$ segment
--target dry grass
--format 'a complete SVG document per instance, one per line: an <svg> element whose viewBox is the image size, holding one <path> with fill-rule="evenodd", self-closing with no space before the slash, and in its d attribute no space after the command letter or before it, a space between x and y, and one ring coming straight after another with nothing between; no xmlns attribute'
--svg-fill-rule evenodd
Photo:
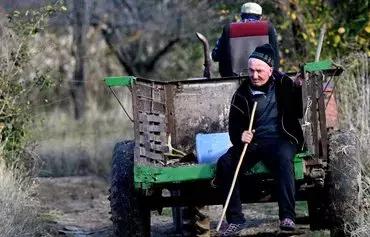
<svg viewBox="0 0 370 237"><path fill-rule="evenodd" d="M115 143L119 141L133 138L133 125L127 118L124 112L116 101L112 101L113 108L104 112L102 103L96 98L90 98L88 105L88 109L84 121L76 121L67 113L59 109L38 115L47 119L33 130L33 136L38 145L35 150L38 154L43 163L40 173L41 176L59 177L64 176L87 175L109 175L111 168L111 159L112 153ZM132 114L131 96L127 88L120 88L121 93L118 93L126 109ZM105 99L113 99L113 94L111 97Z"/></svg>
<svg viewBox="0 0 370 237"><path fill-rule="evenodd" d="M362 174L358 176L359 192L359 208L355 208L358 213L358 226L351 227L351 236L358 237L365 237L370 236L370 151L370 68L370 58L364 54L352 54L340 60L339 63L345 66L346 70L337 83L337 89L336 89L340 115L340 125L342 129L352 129L356 131L358 141L357 154L357 158L362 168Z"/></svg>
<svg viewBox="0 0 370 237"><path fill-rule="evenodd" d="M16 179L13 171L6 169L4 164L0 161L0 237L8 237L45 236L42 224L38 216L39 204L37 200L33 197L35 184L28 182Z"/></svg>
<svg viewBox="0 0 370 237"><path fill-rule="evenodd" d="M37 49L46 45L40 45L39 41L53 42L32 59L38 64L41 71L46 71L53 79L54 86L41 94L37 94L33 102L32 107L36 124L32 129L32 139L39 145L35 148L43 163L40 175L54 177L96 174L108 174L111 168L110 164L113 147L116 142L133 137L131 129L132 125L109 90L101 80L104 76L123 75L122 69L114 56L108 54L107 46L101 37L100 31L89 30L90 39L88 77L85 82L87 95L86 104L86 113L83 121L76 121L73 117L73 108L70 89L71 85L74 81L73 74L75 63L71 53L73 39L72 34L59 37L53 34L38 35L38 39L32 42L31 49ZM114 88L127 110L131 113L131 94L127 88Z"/></svg>

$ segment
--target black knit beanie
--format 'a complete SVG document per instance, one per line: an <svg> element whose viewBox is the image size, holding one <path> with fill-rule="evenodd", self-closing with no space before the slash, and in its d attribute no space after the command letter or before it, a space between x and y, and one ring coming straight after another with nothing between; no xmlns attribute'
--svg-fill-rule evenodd
<svg viewBox="0 0 370 237"><path fill-rule="evenodd" d="M262 60L270 66L272 66L273 65L274 51L271 45L269 44L264 44L264 45L256 47L256 48L249 57L250 58L254 58Z"/></svg>

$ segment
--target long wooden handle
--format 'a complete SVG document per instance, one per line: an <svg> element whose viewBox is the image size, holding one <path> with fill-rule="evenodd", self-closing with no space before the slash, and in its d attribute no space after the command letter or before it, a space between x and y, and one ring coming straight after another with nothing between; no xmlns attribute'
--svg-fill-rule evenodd
<svg viewBox="0 0 370 237"><path fill-rule="evenodd" d="M235 171L234 176L231 187L226 200L221 217L217 226L216 232L217 231L218 232L220 228L224 218L226 211L228 207L231 196L237 179L240 168L241 165L246 151L248 146L248 144L247 142L244 146L242 153L240 157L239 162ZM257 106L257 102L254 102L254 103L253 107L248 131L252 131L252 127L254 118L255 112Z"/></svg>

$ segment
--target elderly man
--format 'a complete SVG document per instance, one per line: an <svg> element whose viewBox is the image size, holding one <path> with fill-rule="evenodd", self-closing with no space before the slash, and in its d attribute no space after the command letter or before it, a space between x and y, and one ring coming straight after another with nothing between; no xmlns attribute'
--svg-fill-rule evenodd
<svg viewBox="0 0 370 237"><path fill-rule="evenodd" d="M229 117L229 131L230 139L233 145L226 154L218 160L217 167L216 183L220 188L223 198L227 197L236 167L245 143L249 143L241 169L242 172L253 167L258 161L262 161L272 172L277 179L280 224L280 228L286 230L295 230L295 189L293 165L292 161L295 154L302 149L303 141L303 133L298 119L302 117L301 78L297 78L295 82L284 74L272 69L274 53L270 44L265 44L256 48L249 58L249 79L244 81L234 94L231 105ZM238 182L235 187L226 213L226 217L229 224L223 236L231 236L241 231L245 226L246 221L242 213L242 205L239 193L239 188L249 188L247 187L239 187ZM253 125L253 132L247 131L254 101L258 102Z"/></svg>
<svg viewBox="0 0 370 237"><path fill-rule="evenodd" d="M273 61L274 70L279 68L279 55L276 30L272 24L266 21L262 21L262 8L258 3L249 2L242 5L241 10L241 18L240 22L228 24L223 29L222 35L218 40L212 52L212 58L215 62L219 62L219 72L222 77L228 77L238 75L248 69L248 58L255 48L266 43L271 44L274 50Z"/></svg>

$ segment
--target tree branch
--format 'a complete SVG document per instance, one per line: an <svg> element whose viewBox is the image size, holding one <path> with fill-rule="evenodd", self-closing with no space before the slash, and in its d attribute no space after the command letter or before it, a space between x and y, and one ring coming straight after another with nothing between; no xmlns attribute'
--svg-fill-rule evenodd
<svg viewBox="0 0 370 237"><path fill-rule="evenodd" d="M118 59L120 63L128 74L132 76L137 76L138 74L133 65L128 62L125 58L122 52L122 49L121 49L115 45L112 41L113 36L112 36L115 32L114 30L110 29L102 29L102 33L106 42L112 51L114 52ZM111 31L113 32L108 32Z"/></svg>
<svg viewBox="0 0 370 237"><path fill-rule="evenodd" d="M168 53L173 46L180 41L180 38L176 38L171 40L170 40L165 47L164 47L156 53L150 58L145 62L145 67L147 71L151 71L153 69L156 62L167 53Z"/></svg>
<svg viewBox="0 0 370 237"><path fill-rule="evenodd" d="M125 0L121 0L122 5L126 7L129 11L130 12L134 12L134 10L132 6L126 1Z"/></svg>

